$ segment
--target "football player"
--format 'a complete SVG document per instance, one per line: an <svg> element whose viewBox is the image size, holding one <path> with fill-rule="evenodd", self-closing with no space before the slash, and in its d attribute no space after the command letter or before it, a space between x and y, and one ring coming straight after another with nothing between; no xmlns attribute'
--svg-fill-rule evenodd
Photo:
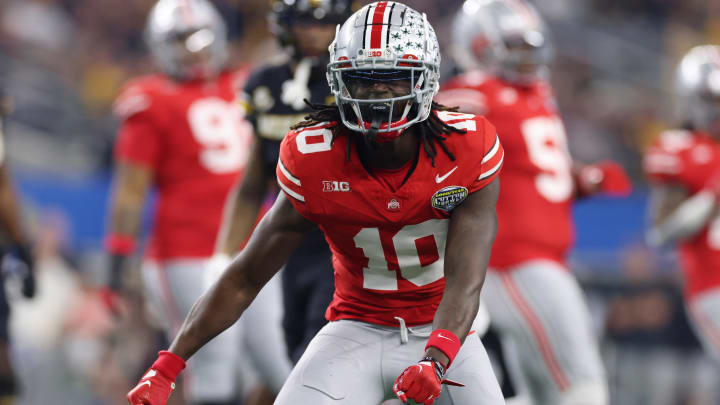
<svg viewBox="0 0 720 405"><path fill-rule="evenodd" d="M451 404L504 404L504 400L480 340L471 330L496 228L495 203L499 189L498 177L504 154L494 128L483 117L452 112L431 101L438 89L440 54L436 36L425 15L397 2L383 1L367 5L352 15L338 30L331 48L327 76L337 104L323 106L283 138L276 173L282 193L252 234L246 246L223 273L219 281L196 304L168 351L164 351L128 396L130 404L164 405L185 362L193 353L237 319L259 291L317 225L323 231L332 250L336 291L326 315L330 322L313 338L274 403L312 405L333 404L374 405L397 396L404 402ZM441 387L460 382L466 386Z"/></svg>
<svg viewBox="0 0 720 405"><path fill-rule="evenodd" d="M576 198L600 192L627 194L631 184L618 164L607 162L586 167L573 162L568 152L565 130L546 76L551 53L547 30L534 8L523 1L489 0L485 1L467 0L459 11L454 22L454 56L464 73L446 83L437 99L447 105L460 106L460 110L484 114L496 128L507 154L501 179L502 186L498 202L499 231L492 252L483 300L487 305L493 327L501 335L507 349L518 356L507 363L519 391L530 397L535 404L590 405L605 405L608 401L607 385L597 343L591 329L590 318L581 289L565 263L573 236L571 205Z"/></svg>
<svg viewBox="0 0 720 405"><path fill-rule="evenodd" d="M648 242L653 245L677 244L680 262L685 274L685 296L689 317L706 351L716 359L720 361L720 270L720 213L718 209L720 194L720 80L720 46L705 45L693 48L684 56L676 71L677 103L682 128L664 131L647 151L643 162L644 168L652 183L652 225L648 233Z"/></svg>
<svg viewBox="0 0 720 405"><path fill-rule="evenodd" d="M352 13L349 0L299 0L292 3L278 0L273 3L271 17L273 31L280 42L288 51L289 57L283 62L260 67L251 74L241 95L241 102L246 111L246 117L252 125L257 138L248 160L247 170L238 188L231 196L216 247L217 253L214 261L221 269L227 265L231 257L250 234L268 193L274 198L278 191L274 182L281 141L291 126L300 121L312 110L303 100L316 104L325 104L331 96L325 73L328 61L327 50L333 38L336 25L345 21ZM324 314L333 296L331 253L323 234L319 229L309 234L298 249L289 259L282 273L283 317L284 334L288 353L293 362L297 362L310 340L326 322ZM264 306L272 311L273 306Z"/></svg>
<svg viewBox="0 0 720 405"><path fill-rule="evenodd" d="M226 26L214 7L208 0L159 0L151 10L146 27L147 43L160 73L135 79L129 83L115 103L114 111L121 122L114 152L116 162L109 216L109 229L105 242L112 259L111 288L116 291L121 288L121 273L135 247L144 201L152 186L157 190L153 228L142 269L148 299L170 337L174 336L193 303L204 292L204 263L212 254L226 196L244 167L252 139L249 124L241 120L241 114L234 100L237 89L247 77L248 68L231 69L227 67ZM238 363L240 342L234 327L198 353L191 363L186 386L186 397L194 404L213 404L230 403L237 395L235 371ZM107 294L110 305L114 305L115 295Z"/></svg>

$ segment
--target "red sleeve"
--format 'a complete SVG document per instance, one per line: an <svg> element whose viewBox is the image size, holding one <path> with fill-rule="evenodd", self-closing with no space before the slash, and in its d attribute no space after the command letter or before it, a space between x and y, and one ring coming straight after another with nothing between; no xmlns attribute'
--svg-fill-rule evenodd
<svg viewBox="0 0 720 405"><path fill-rule="evenodd" d="M296 156L298 153L296 140L297 134L295 131L290 131L284 138L280 147L280 154L276 170L277 181L279 186L300 214L309 219L309 211L305 198L307 193L303 187L299 166L296 162Z"/></svg>
<svg viewBox="0 0 720 405"><path fill-rule="evenodd" d="M687 135L685 131L667 131L659 136L659 138L647 149L643 158L643 168L646 175L651 181L662 183L687 183L691 180L692 172L687 156L689 150L692 146L692 139Z"/></svg>
<svg viewBox="0 0 720 405"><path fill-rule="evenodd" d="M480 189L491 183L499 174L504 160L504 151L496 131L494 127L490 124L488 120L482 117L478 117L477 121L480 133L477 135L481 135L483 140L482 147L482 158L479 165L476 179L469 189L471 193Z"/></svg>
<svg viewBox="0 0 720 405"><path fill-rule="evenodd" d="M158 165L160 153L162 149L162 131L158 131L153 112L152 98L146 93L136 87L130 87L115 101L114 112L120 123L115 145L114 154L116 160L130 162L144 165L156 170Z"/></svg>

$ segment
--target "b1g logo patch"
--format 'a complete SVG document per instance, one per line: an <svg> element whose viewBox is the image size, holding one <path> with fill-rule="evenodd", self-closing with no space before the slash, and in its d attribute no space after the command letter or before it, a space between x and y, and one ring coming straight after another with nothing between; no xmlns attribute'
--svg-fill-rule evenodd
<svg viewBox="0 0 720 405"><path fill-rule="evenodd" d="M448 212L452 210L465 200L468 195L468 191L467 188L460 186L449 186L441 189L434 193L431 199L431 205L436 209Z"/></svg>

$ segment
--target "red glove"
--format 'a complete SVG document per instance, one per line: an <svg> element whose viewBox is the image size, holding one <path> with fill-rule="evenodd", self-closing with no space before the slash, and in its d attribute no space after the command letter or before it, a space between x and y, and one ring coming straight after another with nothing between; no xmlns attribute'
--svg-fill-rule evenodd
<svg viewBox="0 0 720 405"><path fill-rule="evenodd" d="M455 382L451 380L443 379L444 373L444 367L436 360L430 357L427 357L418 363L405 369L396 380L393 386L393 390L397 397L406 404L408 399L410 399L419 404L431 405L438 397L441 390L441 384L445 384L457 386L464 386L463 384Z"/></svg>
<svg viewBox="0 0 720 405"><path fill-rule="evenodd" d="M612 161L603 161L596 164L584 166L580 171L579 180L581 191L585 194L592 194L596 192L601 192L617 196L628 196L632 190L632 184L623 167Z"/></svg>
<svg viewBox="0 0 720 405"><path fill-rule="evenodd" d="M180 372L185 368L185 361L181 358L173 353L166 351L160 351L157 359L135 387L128 393L126 397L130 405L165 405L172 392L175 388L175 381Z"/></svg>

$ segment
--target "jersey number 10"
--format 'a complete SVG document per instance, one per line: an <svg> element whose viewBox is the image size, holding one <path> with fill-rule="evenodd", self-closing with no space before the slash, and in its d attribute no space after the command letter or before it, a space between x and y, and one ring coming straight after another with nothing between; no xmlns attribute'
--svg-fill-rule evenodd
<svg viewBox="0 0 720 405"><path fill-rule="evenodd" d="M368 265L363 270L363 287L368 289L392 291L398 289L398 279L397 274L389 269L386 256L390 257L394 252L402 278L417 286L427 285L441 279L444 275L444 256L448 224L447 219L432 219L421 223L405 226L392 237L392 246L383 246L380 228L364 228L354 236L355 245L363 251L368 260Z"/></svg>

